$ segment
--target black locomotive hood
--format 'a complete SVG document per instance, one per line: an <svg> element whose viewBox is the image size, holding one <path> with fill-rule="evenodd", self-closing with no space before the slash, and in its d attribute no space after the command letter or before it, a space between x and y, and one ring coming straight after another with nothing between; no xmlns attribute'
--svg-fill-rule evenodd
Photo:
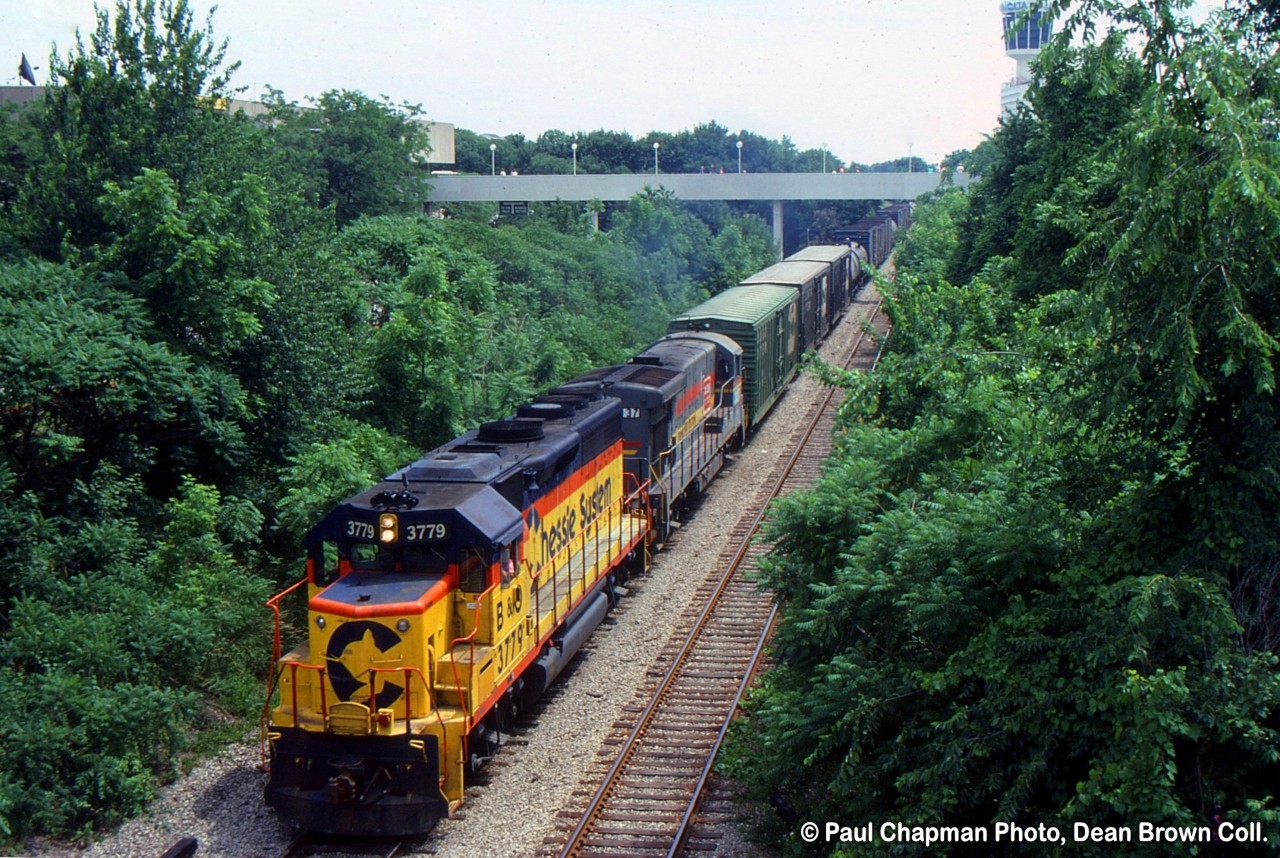
<svg viewBox="0 0 1280 858"><path fill-rule="evenodd" d="M472 544L505 545L521 537L523 530L522 514L493 488L485 483L431 483L429 491L413 494L419 501L411 507L389 508L375 502L383 487L363 493L336 507L308 534L308 543L324 540L350 540L352 533L351 522L368 523L371 538L381 513L390 512L396 515L400 532L406 534L413 525L444 525L448 540L453 542L457 536Z"/></svg>

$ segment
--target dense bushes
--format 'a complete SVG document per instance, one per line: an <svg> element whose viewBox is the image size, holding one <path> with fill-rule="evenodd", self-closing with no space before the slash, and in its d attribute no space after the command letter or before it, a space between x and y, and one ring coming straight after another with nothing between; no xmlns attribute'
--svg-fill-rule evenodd
<svg viewBox="0 0 1280 858"><path fill-rule="evenodd" d="M1204 31L1173 22L1176 3L1158 3L1162 16L1114 3L1090 2L1068 28L1107 14L1144 34L1145 58L1131 56L1117 36L1078 50L1063 44L1043 58L1033 111L1010 120L978 154L989 178L968 197L953 191L923 206L899 256L900 272L887 297L894 328L888 355L873 378L852 378L836 456L817 487L777 505L770 529L779 546L761 574L785 606L772 670L737 728L728 766L757 798L792 805L803 819L937 826L1054 825L1067 837L1061 845L1002 844L1008 854L1114 854L1116 847L1072 843L1072 824L1211 827L1223 820L1274 827L1280 705L1274 601L1280 488L1274 480L1278 406L1275 381L1277 230L1273 196L1280 172L1273 122L1257 112L1280 96L1275 43L1247 18L1242 32L1220 19ZM814 846L822 854L969 854L962 845L871 842ZM1267 847L1201 843L1200 854L1268 854ZM792 854L804 852L789 829L771 830Z"/></svg>

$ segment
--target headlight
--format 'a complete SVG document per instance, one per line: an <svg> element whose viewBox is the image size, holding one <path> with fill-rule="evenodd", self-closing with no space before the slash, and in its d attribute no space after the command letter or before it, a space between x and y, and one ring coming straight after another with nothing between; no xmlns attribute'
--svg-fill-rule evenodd
<svg viewBox="0 0 1280 858"><path fill-rule="evenodd" d="M321 629L325 628L326 624L325 618L322 616L317 616L315 620L317 627L321 628Z"/></svg>
<svg viewBox="0 0 1280 858"><path fill-rule="evenodd" d="M393 514L382 514L379 518L379 529L380 541L384 543L390 543L395 542L398 536L398 523L397 516Z"/></svg>
<svg viewBox="0 0 1280 858"><path fill-rule="evenodd" d="M408 631L410 627L410 622L406 619L402 618L396 623L396 627L399 632L404 633Z"/></svg>

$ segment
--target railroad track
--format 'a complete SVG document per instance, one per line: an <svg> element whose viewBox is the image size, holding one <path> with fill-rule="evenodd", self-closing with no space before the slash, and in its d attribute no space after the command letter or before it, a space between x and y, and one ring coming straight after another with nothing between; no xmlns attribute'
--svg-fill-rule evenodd
<svg viewBox="0 0 1280 858"><path fill-rule="evenodd" d="M776 607L771 596L758 590L747 574L770 548L755 538L770 500L784 493L814 484L831 449L831 434L842 391L832 389L819 399L791 446L794 454L777 466L735 526L715 568L725 570L701 587L693 604L704 606L666 662L648 702L638 708L634 724L626 735L608 740L617 747L616 756L584 808L564 811L561 817L578 820L571 829L565 824L561 837L549 838L543 847L560 856L676 856L695 843L700 846L716 835L698 826L699 805L709 784L715 756L742 697L757 670L776 617ZM847 368L873 369L888 330L875 290L865 289L849 310L865 319L844 364ZM722 807L710 815L721 820L726 816ZM881 336L869 336L873 327Z"/></svg>

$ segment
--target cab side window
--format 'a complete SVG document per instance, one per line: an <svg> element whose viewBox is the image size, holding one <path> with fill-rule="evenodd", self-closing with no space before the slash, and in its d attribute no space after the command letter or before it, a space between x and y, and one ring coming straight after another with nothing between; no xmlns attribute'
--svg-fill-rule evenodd
<svg viewBox="0 0 1280 858"><path fill-rule="evenodd" d="M505 546L500 550L499 563L501 583L503 588L509 587L516 575L516 551L517 543L514 542L509 545Z"/></svg>
<svg viewBox="0 0 1280 858"><path fill-rule="evenodd" d="M321 542L311 546L309 558L311 562L313 581L318 586L326 586L336 580L339 576L339 555L337 545L332 542Z"/></svg>
<svg viewBox="0 0 1280 858"><path fill-rule="evenodd" d="M459 567L459 588L465 592L476 593L483 592L486 588L486 563L483 555L477 548L466 548L463 553Z"/></svg>

